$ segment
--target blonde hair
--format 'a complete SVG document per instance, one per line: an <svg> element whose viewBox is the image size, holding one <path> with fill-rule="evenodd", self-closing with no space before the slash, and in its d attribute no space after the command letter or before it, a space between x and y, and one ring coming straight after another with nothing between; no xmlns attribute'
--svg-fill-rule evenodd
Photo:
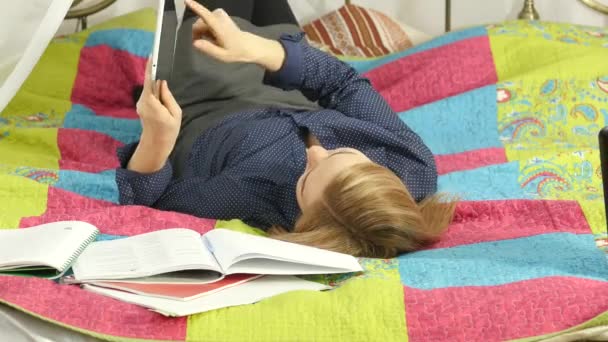
<svg viewBox="0 0 608 342"><path fill-rule="evenodd" d="M360 163L340 173L324 190L321 201L307 210L297 219L293 232L288 232L280 227L272 227L269 232L271 237L282 240L364 257L391 258L403 253L417 250L436 242L450 223L457 203L441 195L432 195L418 204L413 198L400 179L389 169L373 163Z"/></svg>

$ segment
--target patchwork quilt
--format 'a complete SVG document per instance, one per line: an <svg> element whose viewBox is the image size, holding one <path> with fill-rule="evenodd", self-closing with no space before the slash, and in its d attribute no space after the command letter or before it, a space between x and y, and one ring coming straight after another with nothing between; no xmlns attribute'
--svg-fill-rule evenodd
<svg viewBox="0 0 608 342"><path fill-rule="evenodd" d="M0 276L0 302L56 324L107 340L230 341L344 340L349 341L467 341L536 340L574 330L608 324L608 266L604 250L608 244L596 134L608 119L608 30L590 27L514 21L451 33L404 52L372 60L347 60L366 76L406 123L422 136L437 157L440 190L459 195L462 200L445 239L429 249L388 260L360 259L367 272L352 276L318 276L318 280L338 286L329 292L292 292L251 305L224 309L181 318L167 318L139 307L38 278ZM140 130L132 95L133 87L142 83L146 61L153 41L154 11L145 9L82 32L55 39L15 98L0 115L0 228L19 229L57 220L83 220L100 227L104 238L137 234L163 228L184 227L204 232L221 225L249 231L240 221L223 222L137 206L119 206L114 168L119 164L114 152L119 146L137 140Z"/></svg>

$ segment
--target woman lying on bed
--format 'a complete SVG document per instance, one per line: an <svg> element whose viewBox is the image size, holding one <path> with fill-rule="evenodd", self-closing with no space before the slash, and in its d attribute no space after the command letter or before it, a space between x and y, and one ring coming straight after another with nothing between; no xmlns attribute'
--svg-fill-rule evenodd
<svg viewBox="0 0 608 342"><path fill-rule="evenodd" d="M167 82L147 82L136 106L143 128L139 143L124 147L118 152L123 166L117 172L121 203L147 206L217 219L241 219L251 225L265 229L275 238L360 256L388 257L422 248L437 239L451 220L455 203L444 203L436 193L437 173L432 154L419 137L402 122L370 84L346 64L302 42L302 35L280 34L286 32L298 32L298 24L285 0L189 1L179 33L170 92Z"/></svg>

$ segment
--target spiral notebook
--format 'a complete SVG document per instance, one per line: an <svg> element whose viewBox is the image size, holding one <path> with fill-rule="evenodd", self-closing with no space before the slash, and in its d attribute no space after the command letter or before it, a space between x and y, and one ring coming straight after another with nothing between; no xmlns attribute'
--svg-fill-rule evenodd
<svg viewBox="0 0 608 342"><path fill-rule="evenodd" d="M75 221L64 221L40 225L31 228L15 229L0 229L0 273L17 274L28 274L50 278L56 278L62 275L73 263L89 244L95 240L99 232L96 227L85 222Z"/></svg>

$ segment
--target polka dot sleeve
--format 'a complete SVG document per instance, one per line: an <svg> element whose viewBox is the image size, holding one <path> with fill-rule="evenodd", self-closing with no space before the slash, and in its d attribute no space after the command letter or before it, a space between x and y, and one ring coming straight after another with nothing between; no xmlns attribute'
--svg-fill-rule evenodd
<svg viewBox="0 0 608 342"><path fill-rule="evenodd" d="M166 190L155 206L157 209L173 211L189 214L201 217L221 219L235 219L250 220L254 218L256 213L269 213L265 216L270 216L270 210L267 204L258 194L259 190L254 186L243 181L239 175L234 175L230 172L226 172L217 176L209 178L197 177L191 177L173 181ZM265 223L266 227L271 224Z"/></svg>
<svg viewBox="0 0 608 342"><path fill-rule="evenodd" d="M127 165L136 148L138 143L134 143L125 146L118 149L117 153L121 167L116 170L116 180L119 190L119 200L120 204L129 205L137 205L152 206L160 197L165 191L172 178L172 168L169 162L165 163L164 167L158 171L150 174L143 174L127 169Z"/></svg>
<svg viewBox="0 0 608 342"><path fill-rule="evenodd" d="M336 58L306 44L301 41L305 34L301 33L294 35L283 35L280 41L286 52L286 60L280 70L274 73L266 73L265 83L287 90L299 89L310 101L317 101L322 107L334 110L347 116L392 128L404 126L383 98L371 85L369 80L358 74L356 70Z"/></svg>

